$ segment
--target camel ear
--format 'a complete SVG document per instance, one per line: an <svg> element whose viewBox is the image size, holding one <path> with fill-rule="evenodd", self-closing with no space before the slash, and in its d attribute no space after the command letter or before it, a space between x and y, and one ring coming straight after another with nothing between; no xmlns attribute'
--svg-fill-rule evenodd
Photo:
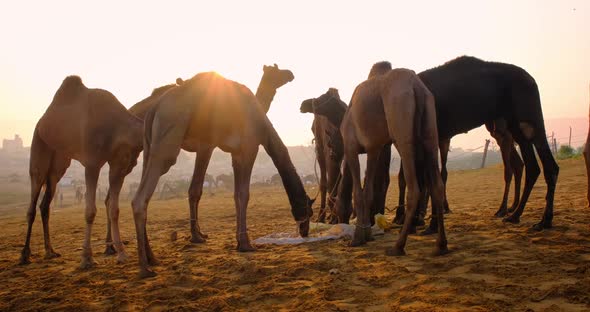
<svg viewBox="0 0 590 312"><path fill-rule="evenodd" d="M340 99L340 98L339 94L338 89L334 88L329 88L329 89L327 93L333 97L338 98L336 99Z"/></svg>
<svg viewBox="0 0 590 312"><path fill-rule="evenodd" d="M179 77L179 78L176 79L176 84L178 85L182 85L184 83L183 79Z"/></svg>
<svg viewBox="0 0 590 312"><path fill-rule="evenodd" d="M270 67L271 66L263 65L263 71L266 72Z"/></svg>

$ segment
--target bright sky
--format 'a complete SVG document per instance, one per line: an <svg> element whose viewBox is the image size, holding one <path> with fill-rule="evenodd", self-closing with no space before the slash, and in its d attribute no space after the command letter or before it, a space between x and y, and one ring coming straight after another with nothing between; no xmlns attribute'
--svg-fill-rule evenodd
<svg viewBox="0 0 590 312"><path fill-rule="evenodd" d="M295 80L279 90L268 115L287 145L309 144L312 137L310 129L313 116L298 113L301 100L322 94L330 87L337 87L347 103L355 86L366 78L371 65L376 61L389 60L395 66L422 71L464 54L519 65L535 77L540 88L545 118L586 117L588 113L588 84L590 80L590 1L515 1L511 0L479 1L346 1L303 1L3 1L0 6L0 137L11 137L18 132L29 146L35 123L45 110L64 77L71 74L80 75L87 86L110 90L127 108L147 96L154 87L173 82L176 77L188 78L199 72L214 70L255 90L262 74L262 65L275 63L294 72ZM452 146L472 147L481 145L481 141L470 142L468 138L457 138Z"/></svg>

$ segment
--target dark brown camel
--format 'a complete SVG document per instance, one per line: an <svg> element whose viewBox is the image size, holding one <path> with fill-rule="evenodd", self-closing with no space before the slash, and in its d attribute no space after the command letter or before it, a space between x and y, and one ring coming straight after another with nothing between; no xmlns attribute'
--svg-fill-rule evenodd
<svg viewBox="0 0 590 312"><path fill-rule="evenodd" d="M588 134L583 153L585 161L587 177L588 180L587 185L587 193L588 207L590 207L590 125L589 127ZM589 120L590 118L590 112L589 114ZM589 88L590 90L590 86L589 84Z"/></svg>
<svg viewBox="0 0 590 312"><path fill-rule="evenodd" d="M338 221L335 213L333 209L335 197L335 189L340 171L340 167L343 156L343 149L341 140L337 140L336 132L339 132L338 128L334 125L324 116L314 114L314 118L311 129L314 135L316 157L320 173L319 190L320 188L320 209L317 220L319 222L325 222L327 214L326 207L326 198L328 201L328 208L330 212L330 223L334 223ZM313 103L314 99L307 99L301 103L300 110L301 113L313 113ZM334 97L340 99L337 89L331 88L327 91ZM342 108L340 119L347 107L345 103L340 101ZM325 196L328 192L328 197Z"/></svg>
<svg viewBox="0 0 590 312"><path fill-rule="evenodd" d="M132 202L138 242L138 251L141 277L147 277L156 275L148 266L157 263L150 247L146 230L147 212L147 205L154 191L160 176L168 171L174 163L181 148L190 151L195 151L204 144L217 147L232 154L232 163L234 170L235 198L237 223L236 235L239 251L253 251L247 233L246 218L251 172L258 150L258 146L262 145L271 157L281 176L292 208L292 213L298 225L300 235L307 236L309 229L309 220L312 214L311 202L289 157L287 150L253 94L247 87L225 78L214 72L200 73L188 80L182 85L167 92L154 109L149 112L145 120L144 165L140 186Z"/></svg>
<svg viewBox="0 0 590 312"><path fill-rule="evenodd" d="M201 141L192 145L197 155L195 161L195 165L191 183L189 187L189 204L190 216L191 242L196 243L203 243L208 236L201 231L198 221L198 207L202 192L203 184L207 168L213 152L215 145L208 144L207 141ZM277 89L290 82L295 78L291 70L281 69L275 64L272 66L263 65L263 74L256 93L256 98L265 115L269 110ZM232 183L227 183L225 186L233 190Z"/></svg>
<svg viewBox="0 0 590 312"><path fill-rule="evenodd" d="M358 85L353 94L350 105L343 118L340 128L344 144L345 161L349 168L352 177L355 208L357 212L357 225L351 246L359 246L372 239L369 208L374 200L374 179L380 163L379 159L386 145L393 143L399 152L404 166L408 188L409 213L398 240L394 247L387 250L388 255L404 255L404 249L411 225L411 219L417 206L420 192L418 179L426 176L426 183L432 191L433 205L438 216L439 232L435 254L443 254L448 251L442 216L444 195L443 185L438 166L438 139L434 98L415 73L406 69L395 69L369 79ZM315 100L314 112L324 115L338 105L338 101L329 94L324 94ZM367 152L366 184L361 188L359 160L358 154Z"/></svg>
<svg viewBox="0 0 590 312"><path fill-rule="evenodd" d="M141 120L131 114L110 92L100 89L88 89L77 75L65 78L48 108L36 125L31 146L30 168L31 186L31 200L27 215L28 223L25 245L22 251L20 264L30 263L30 237L36 213L37 202L41 188L45 185L45 192L40 207L43 224L46 258L52 258L60 256L51 247L48 225L50 205L56 190L56 185L70 165L71 159L77 160L85 167L86 183L86 229L82 255L81 267L86 268L94 265L90 241L92 226L96 213L96 192L98 176L101 168L105 163L109 163L109 200L107 200L107 212L112 229L113 240L118 252L118 262L124 262L127 257L120 239L118 223L118 200L124 177L131 171L142 148L143 124Z"/></svg>
<svg viewBox="0 0 590 312"><path fill-rule="evenodd" d="M493 127L493 123L505 122L506 126L496 127L502 130L494 135L511 135L502 140L501 147L505 166L516 170L518 166L517 154L512 145L512 140L516 141L520 147L526 169L524 191L514 212L508 217L504 218L505 222L518 223L540 171L534 152L535 147L542 162L547 189L545 212L540 222L534 225L535 231L552 227L554 193L559 169L551 153L547 142L538 88L534 79L523 69L510 64L483 61L473 57L462 56L440 66L420 73L419 77L434 95L436 99L437 117L441 152L442 172L443 181L446 181L447 174L446 163L450 138L457 134L466 132L483 124ZM509 186L509 172L505 171L505 197ZM434 218L426 232L433 232L437 226ZM505 200L496 215L502 215L505 207Z"/></svg>

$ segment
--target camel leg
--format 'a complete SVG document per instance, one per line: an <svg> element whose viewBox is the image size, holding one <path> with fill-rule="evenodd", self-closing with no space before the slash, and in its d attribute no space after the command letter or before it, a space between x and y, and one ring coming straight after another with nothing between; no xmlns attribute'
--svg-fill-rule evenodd
<svg viewBox="0 0 590 312"><path fill-rule="evenodd" d="M400 225L404 222L405 203L406 185L406 181L404 176L403 167L403 161L400 161L400 169L398 175L398 183L399 193L398 202L398 206L396 210L396 215L393 221L393 223Z"/></svg>
<svg viewBox="0 0 590 312"><path fill-rule="evenodd" d="M444 200L445 196L444 191L444 186L441 175L439 173L438 163L436 155L436 148L428 148L430 151L425 152L425 172L427 187L430 191L432 200L433 212L433 219L436 219L438 234L436 247L433 253L434 257L448 253L447 242L444 225Z"/></svg>
<svg viewBox="0 0 590 312"><path fill-rule="evenodd" d="M417 176L415 152L414 151L415 147L413 143L404 143L404 144L395 145L400 154L403 164L404 175L407 185L408 190L407 203L407 208L405 212L405 218L400 235L394 247L386 248L386 254L392 256L397 256L405 254L404 248L412 226L412 220L415 215L420 195L420 193Z"/></svg>
<svg viewBox="0 0 590 312"><path fill-rule="evenodd" d="M547 185L546 204L543 216L540 222L534 225L533 228L538 231L551 228L552 226L553 212L554 194L558 176L559 168L552 155L544 133L540 136L536 136L534 140L534 144L542 164L544 176Z"/></svg>
<svg viewBox="0 0 590 312"><path fill-rule="evenodd" d="M316 222L325 223L326 207L326 196L328 188L327 185L328 185L326 167L326 158L324 153L323 148L316 147L317 160L320 171L319 189L320 191L320 210ZM321 143L316 140L316 144Z"/></svg>
<svg viewBox="0 0 590 312"><path fill-rule="evenodd" d="M330 214L328 220L329 223L334 224L338 222L337 217L334 206L335 204L336 198L335 196L341 179L340 174L340 162L337 161L330 156L329 156L326 170L327 172L327 207Z"/></svg>
<svg viewBox="0 0 590 312"><path fill-rule="evenodd" d="M43 226L45 247L45 259L49 259L58 257L61 255L54 251L51 245L49 231L49 215L51 202L55 195L57 187L57 184L66 171L70 164L70 159L54 154L52 161L50 170L46 184L45 194L40 206Z"/></svg>
<svg viewBox="0 0 590 312"><path fill-rule="evenodd" d="M510 162L513 170L514 176L514 198L513 202L511 206L508 210L509 213L512 213L517 207L519 203L520 199L521 182L522 178L524 164L512 142L511 147L511 158Z"/></svg>
<svg viewBox="0 0 590 312"><path fill-rule="evenodd" d="M195 166L189 190L190 225L191 237L191 243L204 243L207 237L206 235L201 232L198 220L198 207L203 191L203 185L207 168L211 158L212 153L214 149L213 147L206 145L201 145L198 150L195 162Z"/></svg>
<svg viewBox="0 0 590 312"><path fill-rule="evenodd" d="M232 154L232 165L234 169L234 199L236 208L237 226L236 230L237 250L241 252L247 252L256 250L251 244L247 233L246 214L249 198L249 191L251 174L253 166L257 153L257 145L256 148L248 147L239 154Z"/></svg>
<svg viewBox="0 0 590 312"><path fill-rule="evenodd" d="M136 193L132 201L133 214L136 231L138 256L139 266L140 266L139 277L142 278L152 277L157 274L147 267L150 265L154 265L158 263L150 247L146 229L148 203L152 196L156 188L160 176L166 173L175 162L180 150L181 145L188 120L178 119L176 125L178 126L168 129L166 121L161 121L160 124L164 129L160 130L163 134L155 131L151 134L151 138L155 138L159 141L150 143L148 141L144 142L144 146L148 145L148 153L144 152L144 164L141 181ZM156 144L160 142L165 142L165 144Z"/></svg>
<svg viewBox="0 0 590 312"><path fill-rule="evenodd" d="M342 168L342 179L338 187L338 193L335 208L338 218L338 222L348 224L353 210L352 203L352 177L346 159L343 159Z"/></svg>
<svg viewBox="0 0 590 312"><path fill-rule="evenodd" d="M374 225L374 217L377 213L384 215L385 213L385 205L387 192L390 181L389 172L390 165L391 159L391 144L386 144L383 148L380 153L378 166L376 170L374 182L374 195L375 200L371 206L371 216L370 220L372 225Z"/></svg>
<svg viewBox="0 0 590 312"><path fill-rule="evenodd" d="M86 224L85 237L83 245L82 258L80 267L83 269L87 269L92 267L96 264L93 260L93 257L91 245L91 237L92 227L96 214L96 193L97 183L100 171L100 166L93 167L89 166L85 168L86 191L86 203L85 216Z"/></svg>
<svg viewBox="0 0 590 312"><path fill-rule="evenodd" d="M109 199L111 191L111 190L110 186L109 186L105 200L105 208L107 216L107 225L105 243L106 247L105 248L104 254L107 255L112 255L117 254L117 252L113 244L111 232L111 219L109 209Z"/></svg>
<svg viewBox="0 0 590 312"><path fill-rule="evenodd" d="M498 210L495 214L496 217L504 217L507 213L507 204L513 172L511 163L512 145L512 140L507 139L503 134L498 131L495 131L494 137L500 147L504 168L504 191L502 199L501 204Z"/></svg>
<svg viewBox="0 0 590 312"><path fill-rule="evenodd" d="M360 172L359 158L357 150L350 144L345 144L345 157L352 177L353 187L354 205L357 216L357 224L353 238L349 245L353 247L364 245L366 242L365 227L369 227L370 231L370 224L368 221L368 216L369 212L366 209L363 193L361 185Z"/></svg>
<svg viewBox="0 0 590 312"><path fill-rule="evenodd" d="M525 165L525 184L523 194L518 206L516 210L509 216L504 218L503 221L512 223L516 224L520 222L520 217L523 212L535 182L541 172L539 167L534 153L533 146L529 141L522 140L519 144Z"/></svg>
<svg viewBox="0 0 590 312"><path fill-rule="evenodd" d="M590 143L590 134L586 142L583 153L585 161L587 177L587 196L588 206L590 209Z"/></svg>
<svg viewBox="0 0 590 312"><path fill-rule="evenodd" d="M117 255L117 263L124 263L128 261L128 256L126 252L120 236L119 221L119 203L120 191L121 191L125 176L130 172L133 167L126 162L121 163L109 162L109 187L106 200L108 221L112 237L112 243L110 246L115 248ZM117 160L124 159L125 158L121 158Z"/></svg>
<svg viewBox="0 0 590 312"><path fill-rule="evenodd" d="M30 203L27 213L27 231L24 248L21 253L21 257L19 263L23 265L30 263L30 240L32 231L32 227L36 216L37 203L42 186L45 184L48 178L51 162L53 152L49 148L41 139L38 135L37 131L35 131L31 146L30 167L29 171L31 183Z"/></svg>
<svg viewBox="0 0 590 312"><path fill-rule="evenodd" d="M448 202L447 197L446 187L448 175L447 167L447 163L448 155L450 147L450 138L445 140L440 140L439 143L440 152L441 160L441 176L444 186L444 213L447 214L451 212ZM425 210L425 206L423 209Z"/></svg>
<svg viewBox="0 0 590 312"><path fill-rule="evenodd" d="M365 183L363 191L364 208L363 215L359 214L357 218L357 222L355 230L355 236L363 235L362 241L374 241L371 230L371 226L375 223L370 220L374 218L373 211L370 209L375 206L375 202L377 201L375 188L382 188L382 185L376 185L376 177L378 168L382 170L379 157L382 156L383 151L380 147L379 149L367 152L367 163L365 179Z"/></svg>

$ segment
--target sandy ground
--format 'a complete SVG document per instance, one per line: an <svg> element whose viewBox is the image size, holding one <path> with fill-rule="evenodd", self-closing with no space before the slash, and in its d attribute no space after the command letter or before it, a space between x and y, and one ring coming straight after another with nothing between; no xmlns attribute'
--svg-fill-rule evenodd
<svg viewBox="0 0 590 312"><path fill-rule="evenodd" d="M38 213L32 240L32 264L24 266L17 265L25 234L25 210L0 214L0 311L57 311L68 310L93 311L164 310L345 311L441 311L445 310L476 311L590 311L590 212L585 203L585 176L582 159L562 161L555 203L554 229L538 233L528 229L541 218L546 186L541 176L519 225L507 225L492 217L497 208L502 190L502 167L451 173L447 192L453 213L447 216L447 231L451 253L441 257L430 257L435 237L410 236L406 257L387 257L383 251L399 236L395 229L363 247L349 248L346 241L329 241L293 246L262 246L254 253L235 252L235 213L232 194L227 192L203 196L200 213L202 228L210 236L206 244L194 245L189 242L188 210L186 200L156 201L150 207L148 225L154 251L162 265L155 267L158 277L144 280L137 279L135 233L129 203L122 203L122 233L132 260L128 264L116 265L114 257L104 256L105 209L99 208L93 239L96 268L85 271L78 269L84 230L83 206L52 210L50 223L54 247L63 257L44 261L41 221ZM252 191L248 214L251 239L275 232L295 230L286 197L281 188L260 188ZM388 197L388 207L395 207L398 187L392 187ZM171 241L172 232L178 232L178 240ZM331 269L337 269L337 274L330 274Z"/></svg>

